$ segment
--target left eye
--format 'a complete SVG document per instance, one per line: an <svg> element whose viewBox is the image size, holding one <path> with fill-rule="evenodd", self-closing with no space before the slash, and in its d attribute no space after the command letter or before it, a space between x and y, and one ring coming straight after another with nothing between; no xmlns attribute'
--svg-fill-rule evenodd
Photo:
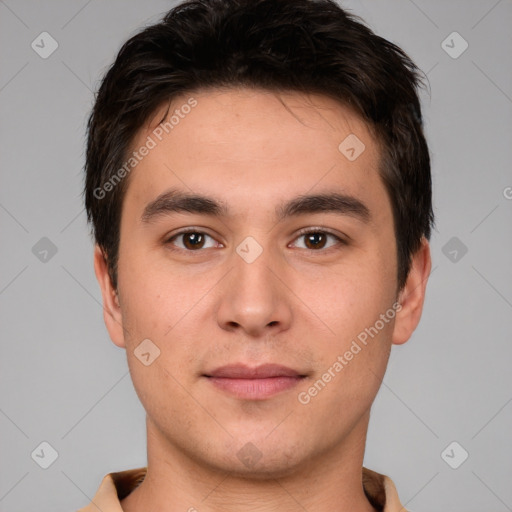
<svg viewBox="0 0 512 512"><path fill-rule="evenodd" d="M337 243L343 243L342 239L334 234L319 230L309 230L311 231L302 232L298 237L298 239L305 239L305 246L304 248L312 250L325 249L328 237L335 240L336 242L327 247L331 247Z"/></svg>
<svg viewBox="0 0 512 512"><path fill-rule="evenodd" d="M215 241L211 236L203 232L190 230L178 233L168 239L166 243L177 246L179 249L189 251L189 252L207 248L215 247ZM320 249L325 249L337 244L343 244L344 242L341 238L331 233L319 230L311 230L300 233L296 239L304 239L304 246L298 248L302 248L316 251ZM206 239L211 239L214 243L209 245L205 245ZM329 237L335 242L330 245L326 245ZM179 239L183 240L181 246L174 241Z"/></svg>

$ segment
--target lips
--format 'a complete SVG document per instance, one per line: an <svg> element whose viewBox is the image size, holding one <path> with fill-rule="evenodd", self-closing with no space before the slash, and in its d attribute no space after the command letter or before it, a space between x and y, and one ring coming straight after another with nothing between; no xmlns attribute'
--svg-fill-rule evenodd
<svg viewBox="0 0 512 512"><path fill-rule="evenodd" d="M204 375L215 388L236 398L246 400L265 400L276 394L292 389L306 376L290 368L281 365L273 364L267 364L252 368L241 364L236 364L220 367Z"/></svg>
<svg viewBox="0 0 512 512"><path fill-rule="evenodd" d="M207 377L241 379L263 379L277 377L302 377L306 376L290 368L281 365L273 364L267 364L252 368L241 364L234 364L220 367L206 374Z"/></svg>

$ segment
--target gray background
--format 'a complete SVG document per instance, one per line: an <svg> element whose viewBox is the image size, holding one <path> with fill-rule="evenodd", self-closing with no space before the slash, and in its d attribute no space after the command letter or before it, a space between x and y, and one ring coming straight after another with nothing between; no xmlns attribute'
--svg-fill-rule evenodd
<svg viewBox="0 0 512 512"><path fill-rule="evenodd" d="M164 1L78 0L68 1L0 0L0 160L1 164L0 217L2 240L0 283L1 358L0 363L0 511L71 511L89 503L105 473L146 465L144 413L129 378L124 351L112 345L103 323L100 291L93 272L92 245L81 198L85 122L99 78L123 42L141 26L154 22L175 2ZM403 47L429 76L431 96L423 95L427 134L431 148L437 228L432 237L433 265L422 322L410 342L393 348L390 365L373 408L364 465L389 475L396 483L402 503L411 511L503 512L512 510L512 380L511 376L512 240L510 225L512 202L512 79L512 2L508 0L455 1L389 0L342 2L380 34ZM59 43L56 51L44 60L30 45L45 30ZM453 59L441 44L455 30L470 44L465 52ZM44 457L30 456L46 440L59 454L48 470L40 467ZM462 40L450 38L444 43L452 53L462 49ZM58 252L44 254L45 237L52 241ZM470 457L456 469L449 467L461 462L464 449ZM460 445L443 452L454 440Z"/></svg>

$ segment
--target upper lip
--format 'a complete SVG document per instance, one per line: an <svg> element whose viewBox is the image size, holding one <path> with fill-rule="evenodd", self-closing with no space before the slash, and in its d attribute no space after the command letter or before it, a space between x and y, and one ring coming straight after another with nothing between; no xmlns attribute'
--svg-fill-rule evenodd
<svg viewBox="0 0 512 512"><path fill-rule="evenodd" d="M273 364L264 364L253 368L243 364L233 364L220 367L204 375L208 377L236 378L243 379L259 379L284 376L292 377L305 376L290 368L281 365Z"/></svg>

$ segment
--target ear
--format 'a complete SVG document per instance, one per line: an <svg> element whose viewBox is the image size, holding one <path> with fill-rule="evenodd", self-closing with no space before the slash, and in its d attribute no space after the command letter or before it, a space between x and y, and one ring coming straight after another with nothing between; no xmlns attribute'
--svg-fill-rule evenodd
<svg viewBox="0 0 512 512"><path fill-rule="evenodd" d="M401 306L396 315L392 339L392 343L397 345L405 343L409 339L416 328L421 317L424 301L427 282L431 271L431 260L430 247L428 241L423 237L420 247L412 257L410 271L403 289L399 292L398 302Z"/></svg>
<svg viewBox="0 0 512 512"><path fill-rule="evenodd" d="M117 293L114 289L108 271L107 262L103 252L96 243L94 253L94 266L96 277L100 286L103 300L103 313L105 325L114 344L123 348L125 344L122 319L122 314Z"/></svg>

